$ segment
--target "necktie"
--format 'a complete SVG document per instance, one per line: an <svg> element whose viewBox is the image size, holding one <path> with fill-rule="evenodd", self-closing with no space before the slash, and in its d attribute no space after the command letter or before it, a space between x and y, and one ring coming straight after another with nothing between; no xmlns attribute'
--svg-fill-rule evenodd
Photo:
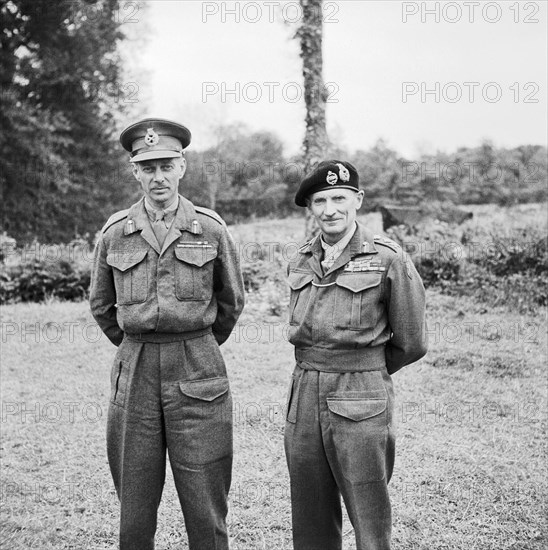
<svg viewBox="0 0 548 550"><path fill-rule="evenodd" d="M156 217L152 225L154 233L161 248L163 246L168 230L164 218L165 214L163 210L160 210L155 213Z"/></svg>
<svg viewBox="0 0 548 550"><path fill-rule="evenodd" d="M336 245L324 250L324 255L323 253L324 259L320 262L324 273L326 273L333 265L340 254L339 249Z"/></svg>

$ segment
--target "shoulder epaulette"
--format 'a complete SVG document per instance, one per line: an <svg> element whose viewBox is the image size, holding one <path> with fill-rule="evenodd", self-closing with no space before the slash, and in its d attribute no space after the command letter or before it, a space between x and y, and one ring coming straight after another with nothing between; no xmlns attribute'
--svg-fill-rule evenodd
<svg viewBox="0 0 548 550"><path fill-rule="evenodd" d="M374 239L375 244L377 244L388 247L392 250L397 253L400 252L401 248L399 244L391 239L387 237L379 235L374 235L373 239Z"/></svg>
<svg viewBox="0 0 548 550"><path fill-rule="evenodd" d="M130 209L124 209L126 210L122 210L115 213L108 219L106 223L103 227L101 231L103 233L111 226L116 223L126 218L128 214L129 210Z"/></svg>
<svg viewBox="0 0 548 550"><path fill-rule="evenodd" d="M225 225L225 223L221 216L214 211L210 209L204 207L198 206L194 206L194 207L196 211L213 219L222 225Z"/></svg>

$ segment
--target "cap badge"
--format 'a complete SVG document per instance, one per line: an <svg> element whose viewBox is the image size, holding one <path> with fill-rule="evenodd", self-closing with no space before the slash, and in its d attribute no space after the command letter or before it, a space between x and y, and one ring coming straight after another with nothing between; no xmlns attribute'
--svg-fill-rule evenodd
<svg viewBox="0 0 548 550"><path fill-rule="evenodd" d="M346 182L350 181L350 174L348 170L345 166L340 163L336 163L339 168L339 175L340 179L344 182Z"/></svg>
<svg viewBox="0 0 548 550"><path fill-rule="evenodd" d="M156 145L159 141L159 137L152 127L147 129L147 133L144 139L145 142L147 146L151 146Z"/></svg>
<svg viewBox="0 0 548 550"><path fill-rule="evenodd" d="M335 185L338 181L339 178L338 177L334 172L328 171L326 178L326 182L330 185Z"/></svg>

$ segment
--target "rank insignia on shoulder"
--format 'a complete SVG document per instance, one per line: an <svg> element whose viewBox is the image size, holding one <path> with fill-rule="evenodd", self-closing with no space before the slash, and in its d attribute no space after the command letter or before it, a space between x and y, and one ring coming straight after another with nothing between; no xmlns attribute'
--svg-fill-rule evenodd
<svg viewBox="0 0 548 550"><path fill-rule="evenodd" d="M404 260L406 272L409 279L413 279L413 277L412 270L413 272L411 261L406 255L405 260L405 262Z"/></svg>
<svg viewBox="0 0 548 550"><path fill-rule="evenodd" d="M108 228L117 223L120 222L126 218L128 214L129 210L130 209L126 209L115 213L108 219L106 223L101 230L103 234ZM125 228L124 230L124 234L127 234ZM126 227L127 229L127 224Z"/></svg>
<svg viewBox="0 0 548 550"><path fill-rule="evenodd" d="M314 239L311 239L300 246L298 250L300 253L304 253L308 252L312 243Z"/></svg>
<svg viewBox="0 0 548 550"><path fill-rule="evenodd" d="M125 226L124 233L125 235L129 235L136 232L137 230L136 225L133 219L128 219Z"/></svg>
<svg viewBox="0 0 548 550"><path fill-rule="evenodd" d="M379 235L374 235L373 240L374 238L374 242L387 247L394 251L395 252L399 252L401 249L400 245L391 239L387 237Z"/></svg>
<svg viewBox="0 0 548 550"><path fill-rule="evenodd" d="M195 205L194 206L194 207L197 213L207 216L209 218L214 220L221 225L226 226L225 222L223 220L220 216L219 214L212 210L207 208ZM200 228L200 233L201 231L201 226Z"/></svg>

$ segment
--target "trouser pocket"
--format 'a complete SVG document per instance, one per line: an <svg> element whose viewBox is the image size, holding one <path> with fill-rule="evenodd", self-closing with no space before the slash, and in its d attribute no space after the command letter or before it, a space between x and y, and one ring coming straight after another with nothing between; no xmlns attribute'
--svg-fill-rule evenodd
<svg viewBox="0 0 548 550"><path fill-rule="evenodd" d="M365 483L379 481L386 477L386 459L388 432L387 411L387 397L371 397L370 392L352 391L328 395L327 401L329 415L330 429L336 461L341 474L349 481L353 483Z"/></svg>
<svg viewBox="0 0 548 550"><path fill-rule="evenodd" d="M232 455L232 398L230 393L228 379L223 377L178 382L179 397L164 410L166 423L166 433L169 452L171 457L175 457L185 463L198 464L206 464Z"/></svg>
<svg viewBox="0 0 548 550"><path fill-rule="evenodd" d="M119 406L124 407L126 403L126 398L130 367L128 363L117 359L113 365L111 373L111 403Z"/></svg>
<svg viewBox="0 0 548 550"><path fill-rule="evenodd" d="M294 373L291 378L286 403L286 420L291 423L295 424L297 420L298 402L299 393L301 378L301 376Z"/></svg>

